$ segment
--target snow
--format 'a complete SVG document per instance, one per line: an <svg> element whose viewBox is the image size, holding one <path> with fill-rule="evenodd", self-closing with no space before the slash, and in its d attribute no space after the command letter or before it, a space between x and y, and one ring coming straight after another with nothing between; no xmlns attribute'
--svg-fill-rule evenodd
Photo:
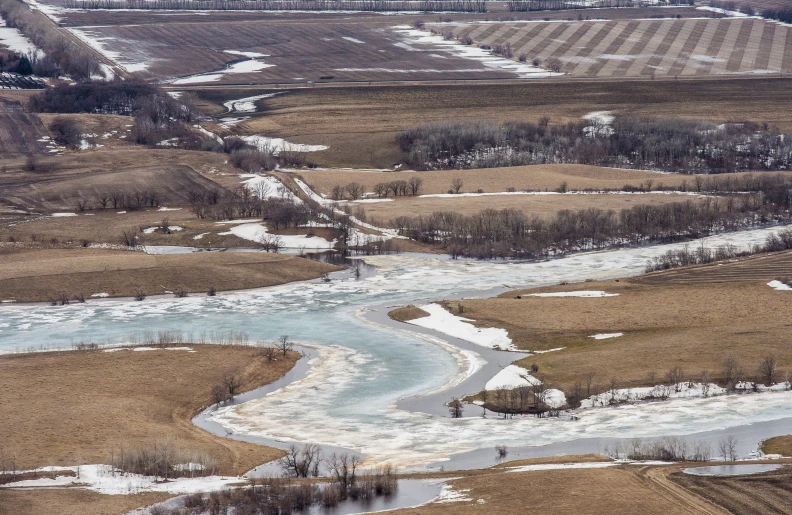
<svg viewBox="0 0 792 515"><path fill-rule="evenodd" d="M316 145L302 144L289 142L281 138L275 138L256 135L251 136L243 136L241 139L255 146L260 150L269 152L274 155L278 155L281 151L294 152L313 152L326 150L328 147L324 145Z"/></svg>
<svg viewBox="0 0 792 515"><path fill-rule="evenodd" d="M43 55L43 52L37 49L35 45L29 40L16 28L8 27L3 19L0 17L0 45L4 45L12 51L22 55L27 55L36 52L40 55Z"/></svg>
<svg viewBox="0 0 792 515"><path fill-rule="evenodd" d="M569 195L678 195L701 196L701 194L693 192L671 191L633 192L629 191L568 191L563 193L555 191L508 191L506 192L474 192L460 193L424 194L417 196L420 198L446 198L469 197L500 196L526 195L531 196L546 196Z"/></svg>
<svg viewBox="0 0 792 515"><path fill-rule="evenodd" d="M316 236L309 237L305 235L270 235L280 239L284 248L299 248L304 247L307 249L332 249L336 240L330 241L323 238ZM231 228L228 232L219 233L219 235L233 235L250 241L259 242L269 234L266 226L260 223L245 223Z"/></svg>
<svg viewBox="0 0 792 515"><path fill-rule="evenodd" d="M174 208L164 207L160 207L157 211L161 212L176 211L183 209L181 208Z"/></svg>
<svg viewBox="0 0 792 515"><path fill-rule="evenodd" d="M58 213L52 213L51 216L54 217L68 217L79 216L75 213L60 212Z"/></svg>
<svg viewBox="0 0 792 515"><path fill-rule="evenodd" d="M541 384L541 381L531 376L528 369L512 364L504 368L485 384L485 390L492 391L502 388L511 389Z"/></svg>
<svg viewBox="0 0 792 515"><path fill-rule="evenodd" d="M619 332L615 333L602 333L589 336L589 338L593 338L596 340L608 339L615 338L623 336L623 333Z"/></svg>
<svg viewBox="0 0 792 515"><path fill-rule="evenodd" d="M471 502L474 501L465 494L471 490L469 489L455 490L449 485L444 484L439 495L433 502L438 503L465 502Z"/></svg>
<svg viewBox="0 0 792 515"><path fill-rule="evenodd" d="M522 63L493 55L490 51L482 49L474 45L466 46L453 41L445 41L441 35L434 35L420 30L414 29L406 25L396 26L395 31L403 37L405 42L395 44L401 47L418 51L426 49L435 52L444 52L479 63L482 67L468 70L437 70L441 73L449 73L453 71L476 72L482 72L494 69L510 72L521 78L542 78L560 75L526 63ZM424 72L433 70L414 70Z"/></svg>
<svg viewBox="0 0 792 515"><path fill-rule="evenodd" d="M353 37L343 36L342 39L358 44L365 44L365 42L360 40Z"/></svg>
<svg viewBox="0 0 792 515"><path fill-rule="evenodd" d="M104 298L109 297L109 294L107 293L101 292L103 293L97 293L91 294L91 297L100 298Z"/></svg>
<svg viewBox="0 0 792 515"><path fill-rule="evenodd" d="M352 201L350 202L355 203L374 203L391 202L394 200L390 198L367 198L365 199L360 199Z"/></svg>
<svg viewBox="0 0 792 515"><path fill-rule="evenodd" d="M247 178L242 183L244 187L250 191L257 197L264 199L269 199L273 198L291 200L296 204L302 204L302 200L297 197L275 177L264 175L242 174L240 178Z"/></svg>
<svg viewBox="0 0 792 515"><path fill-rule="evenodd" d="M593 298L608 297L617 296L620 294L608 293L601 291L574 291L570 292L554 292L538 293L523 295L525 297L570 297Z"/></svg>
<svg viewBox="0 0 792 515"><path fill-rule="evenodd" d="M611 111L595 111L587 114L582 117L583 119L597 123L603 125L610 125L615 119Z"/></svg>
<svg viewBox="0 0 792 515"><path fill-rule="evenodd" d="M780 281L776 280L774 280L769 282L766 284L775 290L780 291L792 291L792 287L789 286Z"/></svg>
<svg viewBox="0 0 792 515"><path fill-rule="evenodd" d="M230 114L232 112L241 113L251 113L256 111L255 102L262 99L273 97L281 93L277 92L275 93L263 94L224 102L224 105ZM244 118L234 119L235 120L244 120Z"/></svg>
<svg viewBox="0 0 792 515"><path fill-rule="evenodd" d="M184 77L169 81L170 84L181 85L219 81L225 74L243 74L254 73L275 66L274 64L268 64L258 60L251 59L231 64L219 71L197 74Z"/></svg>
<svg viewBox="0 0 792 515"><path fill-rule="evenodd" d="M136 346L131 347L114 347L102 350L103 352L110 353L122 351L132 351L137 352L156 351L164 350L177 351L185 351L193 353L198 352L189 347L158 347Z"/></svg>
<svg viewBox="0 0 792 515"><path fill-rule="evenodd" d="M434 303L427 305L420 306L421 309L429 313L429 316L408 321L408 323L435 330L453 337L462 339L487 348L505 350L516 350L506 330L498 328L478 328L471 324L472 320L456 316L447 311L443 306Z"/></svg>
<svg viewBox="0 0 792 515"><path fill-rule="evenodd" d="M197 235L193 237L194 240L198 240L203 238L205 236L211 233L206 232L208 233L202 233Z"/></svg>
<svg viewBox="0 0 792 515"><path fill-rule="evenodd" d="M508 467L507 468L507 472L520 472L539 471L556 470L579 469L584 469L605 468L619 465L619 463L610 461L604 462L591 462L569 463L542 464Z"/></svg>
<svg viewBox="0 0 792 515"><path fill-rule="evenodd" d="M97 32L84 29L67 28L71 33L108 59L112 61L128 72L134 72L146 70L153 60L139 51L134 57L128 52L124 52L109 50L116 39L111 37L100 36Z"/></svg>
<svg viewBox="0 0 792 515"><path fill-rule="evenodd" d="M749 17L747 14L737 11L733 11L715 7L707 6L699 6L696 10L708 11L724 15L730 17L746 18Z"/></svg>
<svg viewBox="0 0 792 515"><path fill-rule="evenodd" d="M193 478L179 478L163 481L153 477L121 472L108 465L81 465L83 466L59 467L52 471L67 471L74 472L75 476L58 476L54 479L48 478L39 478L0 485L0 488L20 488L75 487L82 488L106 495L125 495L146 492L165 492L173 494L184 494L219 490L235 484L245 483L245 479L236 477L212 476Z"/></svg>
<svg viewBox="0 0 792 515"><path fill-rule="evenodd" d="M253 59L258 58L269 57L269 55L261 53L248 51L226 50L223 52L227 53L241 56Z"/></svg>
<svg viewBox="0 0 792 515"><path fill-rule="evenodd" d="M142 231L145 234L152 234L159 229L160 229L160 226L154 226L156 227L151 227L147 228ZM169 231L179 231L183 230L183 228L179 226L168 226Z"/></svg>

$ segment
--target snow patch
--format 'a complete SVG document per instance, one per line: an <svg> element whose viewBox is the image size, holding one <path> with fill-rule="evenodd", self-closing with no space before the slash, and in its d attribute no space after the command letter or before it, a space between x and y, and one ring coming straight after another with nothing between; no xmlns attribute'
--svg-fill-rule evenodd
<svg viewBox="0 0 792 515"><path fill-rule="evenodd" d="M275 156L284 151L289 152L313 152L326 150L328 147L324 145L316 145L302 144L289 142L281 138L275 138L256 135L251 136L243 136L241 139L256 147L262 151L268 151Z"/></svg>
<svg viewBox="0 0 792 515"><path fill-rule="evenodd" d="M602 333L589 336L589 338L592 338L596 340L608 339L615 338L623 336L623 333L619 332L615 333Z"/></svg>
<svg viewBox="0 0 792 515"><path fill-rule="evenodd" d="M456 316L447 311L443 306L435 303L419 307L430 314L429 316L408 321L408 323L435 330L453 337L462 339L487 348L513 351L517 349L513 346L512 341L505 329L495 328L479 328L467 322L473 322L473 320Z"/></svg>
<svg viewBox="0 0 792 515"><path fill-rule="evenodd" d="M777 291L791 291L792 287L782 282L777 280L774 280L767 283L767 285Z"/></svg>

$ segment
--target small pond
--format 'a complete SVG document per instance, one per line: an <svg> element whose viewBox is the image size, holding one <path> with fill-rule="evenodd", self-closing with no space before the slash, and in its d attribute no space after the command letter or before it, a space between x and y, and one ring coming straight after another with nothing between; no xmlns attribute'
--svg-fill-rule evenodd
<svg viewBox="0 0 792 515"><path fill-rule="evenodd" d="M757 474L776 470L784 466L779 464L738 464L734 465L725 465L687 468L682 471L687 474L702 476L728 476L752 474Z"/></svg>

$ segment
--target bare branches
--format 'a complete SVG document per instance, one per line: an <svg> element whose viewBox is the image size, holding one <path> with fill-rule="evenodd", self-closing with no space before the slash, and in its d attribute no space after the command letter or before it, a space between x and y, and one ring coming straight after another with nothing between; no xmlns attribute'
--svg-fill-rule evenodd
<svg viewBox="0 0 792 515"><path fill-rule="evenodd" d="M293 343L289 341L289 335L281 335L278 340L276 345L277 349L281 351L283 356L286 356L288 352L292 350L293 346Z"/></svg>

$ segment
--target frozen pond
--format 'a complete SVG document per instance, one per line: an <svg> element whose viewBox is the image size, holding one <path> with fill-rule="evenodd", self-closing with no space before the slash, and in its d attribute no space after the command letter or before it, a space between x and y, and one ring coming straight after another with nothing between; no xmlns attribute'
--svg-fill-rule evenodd
<svg viewBox="0 0 792 515"><path fill-rule="evenodd" d="M686 468L682 471L687 474L702 476L728 476L752 474L757 474L781 469L782 465L774 464L739 464L737 465L725 465L701 467Z"/></svg>
<svg viewBox="0 0 792 515"><path fill-rule="evenodd" d="M344 273L331 282L315 281L208 297L160 298L137 302L104 299L70 306L0 305L0 352L69 347L77 342L122 343L147 330L179 330L188 335L234 330L247 332L252 340L271 341L283 334L312 348L316 354L302 378L261 398L213 412L212 421L243 435L281 442L310 442L350 449L368 456L368 464L386 463L417 470L454 456L492 450L495 445L523 448L552 445L557 454L568 441L682 435L775 421L792 417L792 392L725 396L583 411L578 421L523 418L508 420L481 417L479 410L468 408L463 419L450 419L442 404L453 395L473 393L486 370L509 364L518 355L464 344L431 331L388 323L385 314L393 306L466 296L487 296L510 288L619 277L641 273L649 259L681 244L582 254L547 262L527 263L455 261L422 255L367 256L366 262L377 266L380 273L357 280ZM761 242L778 228L743 232L709 238L706 246L730 243L740 246Z"/></svg>

